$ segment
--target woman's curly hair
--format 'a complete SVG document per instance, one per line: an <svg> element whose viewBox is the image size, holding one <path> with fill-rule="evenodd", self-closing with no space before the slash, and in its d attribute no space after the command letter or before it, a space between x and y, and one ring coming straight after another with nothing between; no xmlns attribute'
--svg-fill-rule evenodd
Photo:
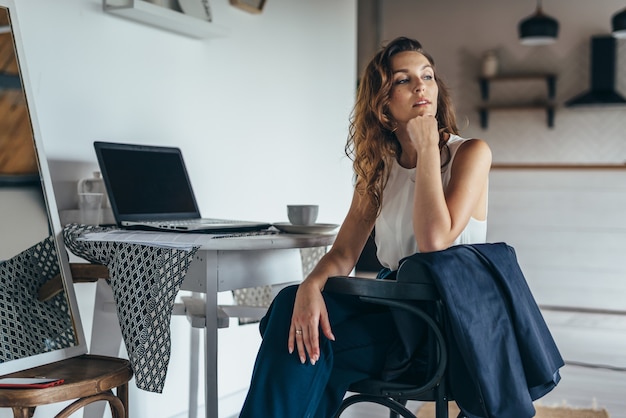
<svg viewBox="0 0 626 418"><path fill-rule="evenodd" d="M421 44L417 41L406 37L400 37L393 40L377 53L367 66L359 83L356 102L351 115L348 140L345 149L346 155L353 160L353 168L356 178L356 191L366 197L375 216L379 214L382 203L383 190L389 175L389 167L394 158L398 159L402 151L395 133L395 123L388 111L388 107L393 81L391 58L400 52L413 51L423 54L435 69L434 62L431 56L423 51ZM442 168L449 162L450 157L444 134L458 134L456 118L447 87L434 71L439 92L437 101L438 111L436 116L440 137L439 148L448 155L443 159Z"/></svg>

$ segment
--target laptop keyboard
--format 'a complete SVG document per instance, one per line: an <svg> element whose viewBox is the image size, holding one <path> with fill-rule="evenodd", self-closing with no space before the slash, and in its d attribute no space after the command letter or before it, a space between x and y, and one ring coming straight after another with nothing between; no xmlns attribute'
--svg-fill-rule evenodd
<svg viewBox="0 0 626 418"><path fill-rule="evenodd" d="M247 221L239 220L214 219L208 218L201 218L199 219L171 220L163 221L153 221L143 222L147 225L161 225L165 224L175 226L201 225L224 224L240 224L247 223Z"/></svg>

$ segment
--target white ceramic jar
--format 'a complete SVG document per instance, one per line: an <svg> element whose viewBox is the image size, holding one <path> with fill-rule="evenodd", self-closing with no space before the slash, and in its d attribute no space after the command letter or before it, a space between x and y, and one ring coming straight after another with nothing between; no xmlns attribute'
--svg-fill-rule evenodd
<svg viewBox="0 0 626 418"><path fill-rule="evenodd" d="M483 57L482 66L482 77L492 77L496 76L498 72L498 68L499 64L497 55L495 51L491 50L485 53Z"/></svg>
<svg viewBox="0 0 626 418"><path fill-rule="evenodd" d="M95 170L93 173L93 177L81 179L78 182L77 193L103 193L102 208L110 208L110 202L107 193L105 185L100 172Z"/></svg>

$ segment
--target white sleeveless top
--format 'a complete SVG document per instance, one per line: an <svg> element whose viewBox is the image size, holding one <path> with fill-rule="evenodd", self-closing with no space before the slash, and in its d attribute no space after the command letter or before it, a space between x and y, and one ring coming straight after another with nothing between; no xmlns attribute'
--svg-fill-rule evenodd
<svg viewBox="0 0 626 418"><path fill-rule="evenodd" d="M404 168L394 159L390 172L389 178L383 192L383 200L380 214L377 219L375 227L375 240L377 247L377 257L383 266L393 270L398 268L398 262L403 258L418 252L418 245L413 231L412 216L414 193L414 188L416 168L408 169ZM468 224L452 245L463 244L484 243L486 239L487 220L481 221L471 218ZM447 143L450 151L450 161L444 168L442 172L442 182L445 190L450 180L452 163L458 147L467 140L455 135L451 135Z"/></svg>

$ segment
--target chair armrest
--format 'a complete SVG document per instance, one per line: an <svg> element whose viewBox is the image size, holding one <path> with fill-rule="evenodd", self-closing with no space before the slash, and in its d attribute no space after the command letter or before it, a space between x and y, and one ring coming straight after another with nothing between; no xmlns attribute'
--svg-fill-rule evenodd
<svg viewBox="0 0 626 418"><path fill-rule="evenodd" d="M383 299L408 300L438 300L438 293L436 287L431 283L420 283L400 282L393 280L385 280L348 276L335 276L329 278L323 291L352 295Z"/></svg>

